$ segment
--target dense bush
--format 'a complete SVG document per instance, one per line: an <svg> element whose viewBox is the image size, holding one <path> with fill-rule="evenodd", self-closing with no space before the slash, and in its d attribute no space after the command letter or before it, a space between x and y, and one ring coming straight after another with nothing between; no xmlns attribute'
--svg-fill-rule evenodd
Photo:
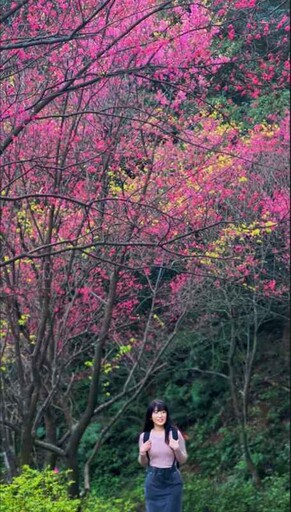
<svg viewBox="0 0 291 512"><path fill-rule="evenodd" d="M137 512L139 506L135 500L131 498L123 498L105 499L92 496L83 503L82 512Z"/></svg>
<svg viewBox="0 0 291 512"><path fill-rule="evenodd" d="M130 482L120 478L111 482L107 481L107 490L104 489L104 482L96 486L90 496L82 501L69 499L67 494L68 480L66 473L56 474L48 469L42 472L25 467L21 475L15 478L11 484L0 486L0 496L1 510L8 512L137 512L144 512L143 478L142 474ZM183 512L255 512L288 512L290 503L289 496L289 481L288 476L275 476L264 479L262 489L256 490L251 482L236 478L230 478L222 483L213 479L198 477L183 470L184 488Z"/></svg>
<svg viewBox="0 0 291 512"><path fill-rule="evenodd" d="M67 491L69 482L67 473L59 474L47 469L41 472L25 466L21 474L14 479L11 484L0 486L0 496L1 510L8 512L77 512L80 502L79 500L69 500Z"/></svg>
<svg viewBox="0 0 291 512"><path fill-rule="evenodd" d="M187 476L185 479L184 504L184 512L204 512L207 510L214 512L288 512L290 507L290 496L288 486L289 481L287 477L272 477L264 479L262 490L256 490L251 481L229 480L225 482L221 483L205 478L191 477Z"/></svg>

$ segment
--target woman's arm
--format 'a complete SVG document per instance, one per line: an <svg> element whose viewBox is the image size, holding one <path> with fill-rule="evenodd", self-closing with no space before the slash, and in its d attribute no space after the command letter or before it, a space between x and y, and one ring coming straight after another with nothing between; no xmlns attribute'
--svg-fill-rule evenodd
<svg viewBox="0 0 291 512"><path fill-rule="evenodd" d="M150 449L151 445L151 441L148 440L146 443L143 443L143 432L140 436L139 441L139 451L138 462L144 467L146 467L148 464L148 460L147 451Z"/></svg>
<svg viewBox="0 0 291 512"><path fill-rule="evenodd" d="M173 450L175 454L177 461L181 464L185 463L188 457L186 447L185 441L180 431L178 431L178 440L174 440L172 436L172 433L170 433L170 439L169 444L170 446Z"/></svg>

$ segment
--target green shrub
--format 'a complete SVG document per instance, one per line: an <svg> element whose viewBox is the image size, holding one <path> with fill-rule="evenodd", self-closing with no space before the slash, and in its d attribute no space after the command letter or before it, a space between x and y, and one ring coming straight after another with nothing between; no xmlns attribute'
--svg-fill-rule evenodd
<svg viewBox="0 0 291 512"><path fill-rule="evenodd" d="M82 512L136 512L136 504L130 499L121 498L111 499L105 499L93 497L89 497L85 502L82 508Z"/></svg>
<svg viewBox="0 0 291 512"><path fill-rule="evenodd" d="M89 497L83 501L82 512L137 512L137 510L144 510L143 503L144 505L144 492L143 485L144 477L139 476L128 484L128 481L112 479L107 478L107 489L104 488L104 481L99 483L94 489Z"/></svg>
<svg viewBox="0 0 291 512"><path fill-rule="evenodd" d="M265 478L263 482L262 489L256 490L251 481L246 481L235 479L230 479L226 482L220 483L216 481L204 478L199 478L194 476L185 476L184 497L184 512L204 512L207 506L210 512L288 512L290 508L290 498L288 486L289 480L286 476L280 476Z"/></svg>
<svg viewBox="0 0 291 512"><path fill-rule="evenodd" d="M56 473L48 469L40 472L25 465L21 474L13 479L12 483L0 486L0 495L1 511L10 512L77 512L80 500L69 500L67 491L69 483L67 472L61 473Z"/></svg>
<svg viewBox="0 0 291 512"><path fill-rule="evenodd" d="M222 427L219 428L213 421L218 418L212 417L213 422L197 421L194 427L189 430L190 439L187 443L189 458L189 463L199 466L199 473L203 476L208 477L214 476L219 472L228 472L232 470L235 465L237 460L241 457L240 448L238 441L239 435L236 426Z"/></svg>

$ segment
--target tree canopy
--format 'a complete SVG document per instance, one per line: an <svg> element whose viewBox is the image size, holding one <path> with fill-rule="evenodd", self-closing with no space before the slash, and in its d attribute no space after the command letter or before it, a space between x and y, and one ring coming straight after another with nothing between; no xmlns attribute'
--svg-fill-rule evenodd
<svg viewBox="0 0 291 512"><path fill-rule="evenodd" d="M20 465L45 460L53 466L59 456L73 472L77 492L78 476L77 454L83 435L98 415L122 398L121 411L133 401L162 366L164 354L188 322L202 333L206 326L225 319L232 333L228 365L231 374L238 328L245 332L247 372L243 384L248 391L256 347L253 337L266 319L286 317L288 305L289 204L288 165L289 152L287 2L246 0L231 2L213 0L196 2L144 0L85 0L25 0L17 2L4 1L1 38L2 75L1 150L1 369L1 427L7 472L13 476ZM235 397L241 393L233 378L232 393L243 435L248 406L244 403L242 417ZM86 482L91 461L99 447L98 442L87 462ZM119 411L108 426L118 420Z"/></svg>

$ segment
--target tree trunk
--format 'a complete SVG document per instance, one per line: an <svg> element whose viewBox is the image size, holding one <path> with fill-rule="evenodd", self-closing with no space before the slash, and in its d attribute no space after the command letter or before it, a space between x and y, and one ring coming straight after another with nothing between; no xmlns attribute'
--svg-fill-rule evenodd
<svg viewBox="0 0 291 512"><path fill-rule="evenodd" d="M97 403L99 388L99 383L102 361L102 354L104 345L106 341L109 329L111 324L113 308L116 295L116 290L118 279L118 269L114 269L111 276L109 289L108 300L101 330L99 337L96 341L91 383L86 407L77 424L72 430L66 452L68 463L68 467L72 472L72 478L73 482L70 488L70 493L71 497L79 497L79 475L77 459L78 450L81 439L92 418Z"/></svg>
<svg viewBox="0 0 291 512"><path fill-rule="evenodd" d="M46 441L52 445L56 445L57 443L56 428L53 416L50 408L48 408L45 413L44 415L46 435ZM57 457L55 453L47 451L46 453L45 460L45 465L48 466L52 469L54 469L56 465Z"/></svg>
<svg viewBox="0 0 291 512"><path fill-rule="evenodd" d="M70 451L67 456L67 466L70 472L69 478L70 478L71 483L69 487L69 494L71 498L74 498L79 497L79 485L80 483L79 478L78 455L77 456L78 450L78 444L75 449L70 449Z"/></svg>
<svg viewBox="0 0 291 512"><path fill-rule="evenodd" d="M0 421L0 427L1 441L2 439L1 446L2 452L4 465L5 469L5 478L7 482L11 482L14 476L16 476L18 472L17 466L17 462L14 451L13 451L9 437L9 432L1 418Z"/></svg>
<svg viewBox="0 0 291 512"><path fill-rule="evenodd" d="M236 343L234 326L232 326L228 361L230 390L232 399L236 421L239 428L239 435L242 453L248 470L253 480L256 487L261 487L261 481L256 467L252 459L249 447L246 426L246 418L245 414L246 408L244 401L247 397L243 396L243 402L240 406L236 381L235 364Z"/></svg>
<svg viewBox="0 0 291 512"><path fill-rule="evenodd" d="M0 383L0 431L1 447L3 456L4 466L6 470L5 472L6 474L5 476L7 481L10 482L17 473L17 463L14 451L12 448L11 435L5 423L6 419L5 415L5 411L3 395L3 384L1 378Z"/></svg>
<svg viewBox="0 0 291 512"><path fill-rule="evenodd" d="M284 357L286 364L289 368L290 358L290 323L291 322L287 321L284 327L282 338L284 354Z"/></svg>
<svg viewBox="0 0 291 512"><path fill-rule="evenodd" d="M31 423L29 422L30 423L26 423L22 437L21 443L20 460L20 466L27 465L31 465L32 461L33 441L31 433L32 427Z"/></svg>
<svg viewBox="0 0 291 512"><path fill-rule="evenodd" d="M249 448L246 430L242 424L240 424L240 438L242 450L245 462L248 470L252 477L254 483L257 488L261 488L261 480L256 467L252 459Z"/></svg>

